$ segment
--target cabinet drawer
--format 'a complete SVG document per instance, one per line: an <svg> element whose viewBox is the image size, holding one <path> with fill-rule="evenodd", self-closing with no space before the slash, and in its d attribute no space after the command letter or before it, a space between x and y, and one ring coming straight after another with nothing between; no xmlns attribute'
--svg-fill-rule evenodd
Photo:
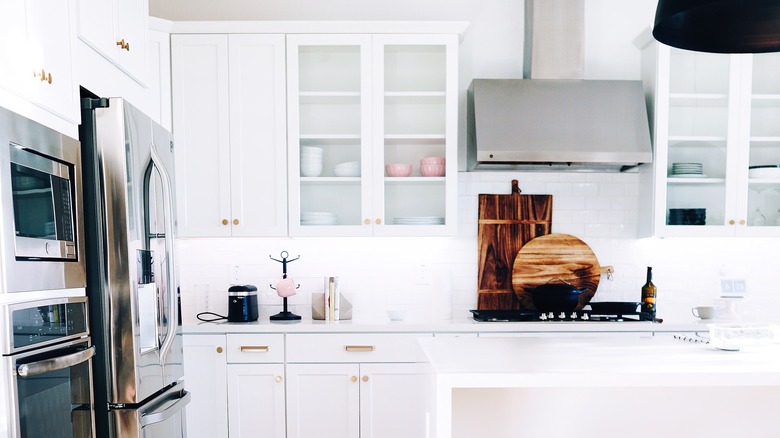
<svg viewBox="0 0 780 438"><path fill-rule="evenodd" d="M284 334L227 334L227 363L280 363L284 362Z"/></svg>
<svg viewBox="0 0 780 438"><path fill-rule="evenodd" d="M422 337L433 337L432 333L397 333L395 334L292 334L287 336L287 362L299 363L312 362L332 362L336 363L355 362L425 362L426 360L417 340Z"/></svg>

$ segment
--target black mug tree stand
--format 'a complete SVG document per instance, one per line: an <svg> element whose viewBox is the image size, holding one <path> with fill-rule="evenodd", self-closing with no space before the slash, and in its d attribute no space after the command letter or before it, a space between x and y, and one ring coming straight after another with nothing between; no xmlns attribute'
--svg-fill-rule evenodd
<svg viewBox="0 0 780 438"><path fill-rule="evenodd" d="M292 313L288 311L288 306L287 297L283 297L283 311L275 315L270 316L270 320L277 321L282 321L301 320L301 316ZM288 260L289 255L287 251L280 252L281 260L275 259L269 255L272 260L282 263L283 269L283 279L287 278L287 264L299 259L300 256ZM276 290L272 284L271 287L272 289ZM296 289L300 287L300 285L296 285Z"/></svg>

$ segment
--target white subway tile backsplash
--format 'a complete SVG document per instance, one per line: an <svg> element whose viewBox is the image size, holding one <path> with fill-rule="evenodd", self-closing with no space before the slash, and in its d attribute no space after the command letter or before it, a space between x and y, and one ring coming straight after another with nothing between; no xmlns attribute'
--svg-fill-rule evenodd
<svg viewBox="0 0 780 438"><path fill-rule="evenodd" d="M240 281L258 286L262 303L261 319L281 311L282 300L268 287L281 277L282 265L270 258L280 258L281 250L301 259L288 264L288 273L301 285L297 295L288 300L291 311L310 319L310 294L323 291L323 276L338 275L344 291L351 293L355 318L383 319L388 306L405 308L409 319L435 318L450 314L457 318L466 318L477 302L477 236L478 194L510 194L512 179L517 179L523 194L553 194L553 232L570 234L581 238L592 248L601 265L615 266L611 280L603 276L595 299L602 301L637 301L647 266L654 266L654 281L659 290L659 313L688 319L691 305L719 300L719 280L725 277L748 278L749 292L740 304L744 313L752 316L766 314L770 302L776 308L780 298L776 277L778 265L774 256L780 239L655 239L637 239L639 177L637 173L476 172L459 174L458 236L453 238L234 238L178 239L183 312L191 315L203 310L204 301L208 301L208 311L226 312L232 266L239 265ZM420 265L426 265L426 281L418 280Z"/></svg>

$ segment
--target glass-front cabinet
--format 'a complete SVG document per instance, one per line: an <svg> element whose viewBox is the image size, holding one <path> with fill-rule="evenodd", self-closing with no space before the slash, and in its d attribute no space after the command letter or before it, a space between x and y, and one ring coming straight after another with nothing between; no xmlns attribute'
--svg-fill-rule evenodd
<svg viewBox="0 0 780 438"><path fill-rule="evenodd" d="M654 162L652 170L645 170L652 187L652 211L645 216L653 219L647 228L655 236L761 236L780 235L780 54L734 55L687 51L648 41L642 48L643 78L651 107L654 148Z"/></svg>
<svg viewBox="0 0 780 438"><path fill-rule="evenodd" d="M338 235L361 236L455 235L457 168L457 35L324 35L290 35L287 39L288 61L288 126L290 234L301 236Z"/></svg>

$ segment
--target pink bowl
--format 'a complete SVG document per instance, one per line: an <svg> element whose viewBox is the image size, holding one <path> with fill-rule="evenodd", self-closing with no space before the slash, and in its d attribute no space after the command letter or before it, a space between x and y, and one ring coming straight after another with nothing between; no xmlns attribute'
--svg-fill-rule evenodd
<svg viewBox="0 0 780 438"><path fill-rule="evenodd" d="M434 165L420 165L420 171L422 176L431 177L440 177L445 175L445 164L436 164Z"/></svg>
<svg viewBox="0 0 780 438"><path fill-rule="evenodd" d="M412 171L412 164L386 164L386 170L388 177L406 177L410 175Z"/></svg>
<svg viewBox="0 0 780 438"><path fill-rule="evenodd" d="M445 163L445 157L427 157L420 160L420 164L423 165L444 165Z"/></svg>

